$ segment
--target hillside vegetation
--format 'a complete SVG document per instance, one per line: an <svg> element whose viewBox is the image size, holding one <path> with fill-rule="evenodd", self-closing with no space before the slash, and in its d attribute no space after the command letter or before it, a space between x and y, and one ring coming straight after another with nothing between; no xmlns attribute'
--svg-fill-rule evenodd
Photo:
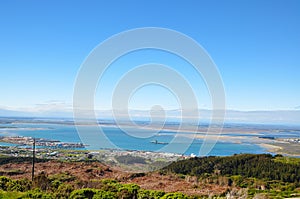
<svg viewBox="0 0 300 199"><path fill-rule="evenodd" d="M283 182L299 183L300 179L300 165L298 162L290 163L288 159L282 159L281 156L273 156L269 154L254 155L250 154L244 154L240 155L236 155L228 157L218 157L210 156L212 157L195 158L174 162L162 170L179 174L200 176L204 176L208 174L218 174L228 176L236 175L240 175L246 177L252 177L260 179L269 180L279 180Z"/></svg>
<svg viewBox="0 0 300 199"><path fill-rule="evenodd" d="M193 158L175 162L164 168L156 172L144 173L129 173L118 168L110 167L98 162L69 162L51 161L45 162L41 161L36 164L36 170L40 172L34 177L33 183L30 179L30 158L23 158L1 157L0 162L0 184L0 198L77 198L140 199L156 199L160 198L164 199L201 198L275 198L300 197L300 159L285 157L278 155L274 156L267 154L256 155L250 154L241 154L227 157L211 157Z"/></svg>
<svg viewBox="0 0 300 199"><path fill-rule="evenodd" d="M262 154L258 155L250 154L242 154L226 157L216 157L214 156L198 158L199 157L179 161L173 163L161 170L161 174L174 173L184 176L196 176L198 180L209 183L226 184L230 187L246 188L248 192L248 195L252 196L258 193L265 193L265 196L274 197L288 197L298 195L300 187L300 159L296 158L285 157L278 155L273 156L269 154Z"/></svg>

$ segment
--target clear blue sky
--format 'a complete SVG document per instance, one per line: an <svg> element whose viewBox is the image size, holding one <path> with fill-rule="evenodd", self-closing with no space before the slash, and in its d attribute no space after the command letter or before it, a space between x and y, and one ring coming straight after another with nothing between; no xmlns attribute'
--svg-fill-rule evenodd
<svg viewBox="0 0 300 199"><path fill-rule="evenodd" d="M163 1L159 0L145 1L55 1L25 1L3 0L0 4L0 88L1 93L0 107L20 108L33 107L55 101L68 104L72 104L73 85L80 65L92 49L101 42L116 33L134 28L153 26L173 29L181 32L193 38L205 48L217 65L222 76L226 91L228 108L239 110L262 110L293 109L300 105L300 0L280 0L210 1ZM152 100L147 97L147 88L136 96L137 102L141 102L145 99ZM176 107L173 100L161 102L172 108ZM146 59L140 61L148 61L157 56L149 52ZM102 102L99 108L109 108L109 102ZM138 103L131 108L143 108L143 103ZM169 56L159 54L161 60ZM187 71L187 77L194 75ZM117 74L121 71L117 70L111 72ZM209 103L203 99L203 104ZM163 92L157 88L156 92ZM165 94L166 100L169 94Z"/></svg>

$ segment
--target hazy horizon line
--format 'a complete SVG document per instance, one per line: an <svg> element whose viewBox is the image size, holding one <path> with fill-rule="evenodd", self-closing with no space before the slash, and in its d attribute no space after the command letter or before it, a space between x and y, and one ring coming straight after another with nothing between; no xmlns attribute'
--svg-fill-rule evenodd
<svg viewBox="0 0 300 199"><path fill-rule="evenodd" d="M134 109L123 111L119 111L118 114L113 114L113 110L95 110L96 119L112 119L116 118L121 119L128 118L134 120L146 120L153 119L157 121L165 120L172 121L179 121L183 119L190 121L207 121L211 120L212 112L214 110L200 108L197 111L193 110L184 115L188 117L183 118L181 114L181 109L177 109L165 110L163 115L157 114L151 115L151 111L147 110L140 110ZM225 123L227 122L250 123L259 123L282 124L300 124L300 110L265 110L247 111L227 109L226 111L226 115L224 119ZM12 110L0 108L0 117L17 117L58 118L74 118L73 111L72 109L64 110L46 110L30 111ZM131 117L124 117L129 115Z"/></svg>

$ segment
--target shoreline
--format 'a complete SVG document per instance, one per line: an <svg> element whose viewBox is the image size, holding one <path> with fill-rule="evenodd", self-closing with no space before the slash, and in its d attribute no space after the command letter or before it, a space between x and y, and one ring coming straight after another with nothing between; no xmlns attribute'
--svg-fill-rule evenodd
<svg viewBox="0 0 300 199"><path fill-rule="evenodd" d="M272 144L261 143L260 146L264 148L269 152L274 154L274 153L290 157L300 158L300 153L297 153L297 151L291 151L289 150L289 146L285 147L286 146L280 146L276 145L276 143ZM279 144L289 144L291 143L287 143L277 142L278 145ZM299 144L298 148L300 146Z"/></svg>
<svg viewBox="0 0 300 199"><path fill-rule="evenodd" d="M137 134L143 131L148 131L149 138L157 139L160 143L165 141L158 138L161 136L165 136L182 137L182 141L186 139L198 140L201 142L205 140L210 141L221 143L235 144L239 144L243 145L247 144L259 146L263 149L262 152L277 153L284 154L290 156L300 156L297 150L293 149L291 143L282 143L279 139L272 140L266 139L262 137L264 136L268 137L268 133L271 134L276 134L281 132L285 132L283 129L271 128L270 129L266 128L241 126L240 127L234 126L227 126L220 128L217 126L212 126L210 129L206 126L168 125L153 125L145 126L139 125L119 124L121 125L113 124L97 124L98 128L108 128L124 130L129 132L132 130ZM21 131L25 129L35 131L37 131L45 128L36 127L34 128L30 127L26 128L22 127L17 127L11 128L5 132L20 130ZM84 131L97 126L93 125L82 124L77 126ZM0 131L3 135L0 137L13 137L14 135L10 136ZM241 153L254 152L249 149L248 151L242 150ZM140 150L142 151L157 152L150 149ZM21 143L9 142L5 142L10 143L20 144ZM41 142L43 145L48 142ZM181 142L180 137L177 141ZM28 140L24 143L29 144ZM131 151L126 149L120 149L122 150ZM225 154L220 153L221 157ZM140 151L139 147L136 151ZM76 133L76 129L73 131ZM218 130L221 130L219 134ZM62 141L61 144L65 144ZM238 150L236 153L240 153ZM215 154L219 156L219 153ZM72 125L75 127L76 128L76 125ZM3 128L2 130L8 128ZM69 144L68 142L65 143ZM89 150L88 148L85 149Z"/></svg>
<svg viewBox="0 0 300 199"><path fill-rule="evenodd" d="M273 153L277 153L281 150L283 150L283 148L279 146L274 145L267 143L262 143L257 145L262 146L260 147L264 148L269 152Z"/></svg>

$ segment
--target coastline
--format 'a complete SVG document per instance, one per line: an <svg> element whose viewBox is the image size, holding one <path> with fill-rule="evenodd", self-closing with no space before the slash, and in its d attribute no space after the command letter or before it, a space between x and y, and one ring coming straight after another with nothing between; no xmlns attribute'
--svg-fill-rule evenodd
<svg viewBox="0 0 300 199"><path fill-rule="evenodd" d="M265 148L268 152L272 153L281 154L281 155L293 157L300 158L299 145L295 145L290 143L276 142L271 144L261 143L260 146Z"/></svg>
<svg viewBox="0 0 300 199"><path fill-rule="evenodd" d="M267 143L261 143L257 145L262 146L260 147L265 148L268 152L275 153L281 153L279 152L283 150L283 149L282 147L274 145Z"/></svg>
<svg viewBox="0 0 300 199"><path fill-rule="evenodd" d="M115 124L98 124L97 126L101 127L108 131L112 128L114 132L117 132L113 129L119 129L126 134L126 130L128 130L130 136L145 132L148 137L141 137L146 139L144 140L133 142L138 148L133 148L132 145L125 144L117 145L125 149L143 151L155 151L159 150L158 145L146 145L154 140L163 143L172 142L173 137L182 137L182 139L176 139L176 144L182 143L187 139L193 139L200 145L204 140L215 142L219 144L229 144L221 150L220 145L216 147L218 152L221 152L213 154L223 156L225 152L229 155L234 153L233 150L238 151L235 153L253 153L256 149L258 145L261 148L260 153L266 152L283 154L291 156L300 156L300 148L298 151L300 144L293 144L280 141L280 139L268 139L269 136L274 137L282 132L282 136L286 132L292 131L289 129L280 128L276 126L272 127L259 125L255 126L241 125L225 125L220 133L217 131L221 129L216 126L210 128L206 125L199 126L195 126L171 124L162 125L158 124L145 126L141 125L132 125L124 123L119 125ZM46 138L51 139L53 138L47 135L51 134L52 130L57 133L58 131L63 133L65 131L72 133L77 136L76 126L72 125L65 130L65 124L57 123L53 121L49 122L49 126L45 125L46 121L42 121L43 125L38 125L41 123L35 122L34 126L27 127L23 125L12 128L4 128L6 127L10 127L10 125L3 125L1 130L2 137L7 137L12 132L11 136L22 135L23 130L26 129L37 135L40 133L41 139L47 133ZM82 131L88 131L96 125L80 124L79 126L83 128ZM63 135L58 138L63 143L71 143L72 140L65 139L64 134L59 135ZM113 139L119 137L116 133L111 135ZM184 155L189 155L195 152L191 150ZM116 140L116 142L124 143L124 140ZM19 131L17 135L13 135L15 131ZM134 134L130 134L131 129L132 130ZM59 125L53 127L52 124ZM295 132L300 130L294 129ZM48 130L48 132L43 130Z"/></svg>

